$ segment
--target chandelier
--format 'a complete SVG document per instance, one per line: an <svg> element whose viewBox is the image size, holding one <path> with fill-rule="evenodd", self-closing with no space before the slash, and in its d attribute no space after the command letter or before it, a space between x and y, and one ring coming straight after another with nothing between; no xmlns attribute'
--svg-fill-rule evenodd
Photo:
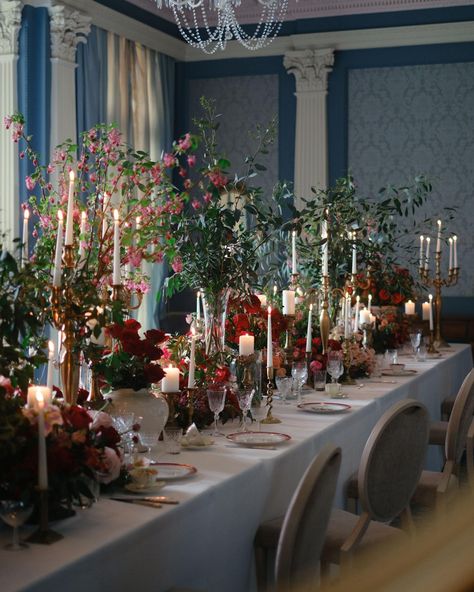
<svg viewBox="0 0 474 592"><path fill-rule="evenodd" d="M260 18L252 33L248 33L248 27L239 24L236 10L241 4L241 0L155 0L158 8L162 8L163 3L172 10L180 33L187 43L193 47L198 48L209 54L213 54L219 49L224 50L228 41L235 40L248 49L254 51L262 48L271 43L274 37L278 35L287 10L288 0L257 0L261 10Z"/></svg>

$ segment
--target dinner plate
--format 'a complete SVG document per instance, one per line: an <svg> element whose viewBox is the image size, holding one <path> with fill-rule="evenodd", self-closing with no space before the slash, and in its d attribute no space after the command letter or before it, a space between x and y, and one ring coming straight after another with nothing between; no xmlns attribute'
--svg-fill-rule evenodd
<svg viewBox="0 0 474 592"><path fill-rule="evenodd" d="M227 435L227 438L233 442L242 446L253 447L275 445L290 440L291 436L282 433L272 432L250 432L240 432Z"/></svg>
<svg viewBox="0 0 474 592"><path fill-rule="evenodd" d="M196 467L186 464L172 463L152 462L151 465L157 469L158 473L158 479L164 481L170 481L177 480L189 477L197 472Z"/></svg>
<svg viewBox="0 0 474 592"><path fill-rule="evenodd" d="M153 493L157 491L166 485L165 481L156 481L152 486L142 487L134 483L129 483L124 485L125 489L133 493L145 493L143 494Z"/></svg>
<svg viewBox="0 0 474 592"><path fill-rule="evenodd" d="M395 370L387 369L382 371L382 374L386 376L412 376L418 372L415 370L410 370L406 369L402 370Z"/></svg>
<svg viewBox="0 0 474 592"><path fill-rule="evenodd" d="M346 404L329 402L321 402L307 402L299 404L298 407L300 410L311 413L322 414L334 414L348 412L351 408L351 406Z"/></svg>
<svg viewBox="0 0 474 592"><path fill-rule="evenodd" d="M196 450L205 449L213 445L214 445L214 440L211 439L206 437L204 443L200 444L188 444L186 441L182 440L181 443L182 448L188 450Z"/></svg>

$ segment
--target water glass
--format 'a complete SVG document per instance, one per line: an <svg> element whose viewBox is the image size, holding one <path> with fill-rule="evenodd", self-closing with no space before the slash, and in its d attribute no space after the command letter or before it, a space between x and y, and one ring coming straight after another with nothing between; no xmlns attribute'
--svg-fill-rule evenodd
<svg viewBox="0 0 474 592"><path fill-rule="evenodd" d="M164 429L164 437L166 452L169 454L180 454L181 450L182 428L176 427L169 427Z"/></svg>
<svg viewBox="0 0 474 592"><path fill-rule="evenodd" d="M328 355L327 371L330 375L333 383L336 383L339 378L344 372L343 359L343 355L341 351L330 351Z"/></svg>
<svg viewBox="0 0 474 592"><path fill-rule="evenodd" d="M386 353L387 357L388 365L389 366L392 364L397 364L398 362L398 353L397 349L388 349Z"/></svg>
<svg viewBox="0 0 474 592"><path fill-rule="evenodd" d="M288 395L291 393L293 382L293 378L285 376L277 376L275 379L276 386L278 390L281 400L284 404L288 404L287 399Z"/></svg>
<svg viewBox="0 0 474 592"><path fill-rule="evenodd" d="M303 386L306 382L308 378L308 373L306 361L300 362L293 362L292 367L292 376L297 392L297 399L299 403L301 400L301 391Z"/></svg>
<svg viewBox="0 0 474 592"><path fill-rule="evenodd" d="M258 431L262 430L261 429L261 421L265 419L267 415L268 411L267 404L266 406L267 400L266 396L261 398L261 399L255 402L255 399L254 402L255 404L251 407L251 411L253 419L258 423Z"/></svg>
<svg viewBox="0 0 474 592"><path fill-rule="evenodd" d="M417 361L421 362L425 362L427 358L427 349L425 345L421 344L418 348L416 357Z"/></svg>
<svg viewBox="0 0 474 592"><path fill-rule="evenodd" d="M421 337L422 335L420 330L415 330L417 331L412 332L409 334L414 356L416 359L417 355L417 352L421 342Z"/></svg>
<svg viewBox="0 0 474 592"><path fill-rule="evenodd" d="M324 391L325 389L326 382L327 378L327 371L325 370L317 370L313 372L314 382L314 387L316 391Z"/></svg>
<svg viewBox="0 0 474 592"><path fill-rule="evenodd" d="M33 509L33 505L27 503L19 500L2 500L0 503L0 518L7 524L13 528L12 542L6 545L5 548L12 551L18 551L28 547L28 545L20 541L19 536L19 528L29 517L32 513Z"/></svg>
<svg viewBox="0 0 474 592"><path fill-rule="evenodd" d="M251 406L252 400L255 393L255 389L238 389L236 393L237 398L239 406L242 412L242 416L241 431L247 431L246 424L246 419Z"/></svg>
<svg viewBox="0 0 474 592"><path fill-rule="evenodd" d="M219 415L223 410L225 405L225 401L226 395L225 387L216 387L207 390L207 394L208 402L210 410L214 413L214 431L213 436L216 437L222 435L218 432L217 425Z"/></svg>

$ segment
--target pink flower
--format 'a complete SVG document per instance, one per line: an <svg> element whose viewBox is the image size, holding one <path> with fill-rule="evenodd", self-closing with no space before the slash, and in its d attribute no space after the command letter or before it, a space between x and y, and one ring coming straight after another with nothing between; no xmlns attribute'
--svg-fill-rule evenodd
<svg viewBox="0 0 474 592"><path fill-rule="evenodd" d="M196 162L196 156L194 155L189 155L187 158L187 162L190 167L191 167L195 166Z"/></svg>
<svg viewBox="0 0 474 592"><path fill-rule="evenodd" d="M183 265L181 257L177 256L178 257L175 257L172 263L172 268L175 273L181 273L183 269Z"/></svg>
<svg viewBox="0 0 474 592"><path fill-rule="evenodd" d="M54 165L50 163L51 164L48 164L47 168L47 172L48 174L52 174L53 173L55 169Z"/></svg>
<svg viewBox="0 0 474 592"><path fill-rule="evenodd" d="M101 483L106 484L110 483L115 480L119 477L121 468L122 462L120 458L116 452L112 448L106 447L104 449L102 460L105 472L98 474L98 481Z"/></svg>
<svg viewBox="0 0 474 592"><path fill-rule="evenodd" d="M201 202L200 204L199 200L196 199L192 201L192 204L191 204L194 209L197 210L201 207Z"/></svg>
<svg viewBox="0 0 474 592"><path fill-rule="evenodd" d="M323 365L320 361L316 360L313 360L310 364L310 370L311 372L315 372L323 369Z"/></svg>
<svg viewBox="0 0 474 592"><path fill-rule="evenodd" d="M108 134L108 139L111 145L114 146L119 146L121 142L121 133L116 129L112 129Z"/></svg>
<svg viewBox="0 0 474 592"><path fill-rule="evenodd" d="M0 388L3 388L7 394L13 394L14 390L14 389L11 383L10 379L2 375L0 375Z"/></svg>
<svg viewBox="0 0 474 592"><path fill-rule="evenodd" d="M25 184L28 190L31 191L33 190L36 184L36 180L35 182L30 176L26 176L25 180Z"/></svg>
<svg viewBox="0 0 474 592"><path fill-rule="evenodd" d="M24 159L25 156L25 152L23 151L22 150L19 154L20 159Z"/></svg>
<svg viewBox="0 0 474 592"><path fill-rule="evenodd" d="M165 167L170 168L168 167L173 167L175 164L176 159L175 158L172 154L166 153L165 153L163 157L163 161L165 165Z"/></svg>
<svg viewBox="0 0 474 592"><path fill-rule="evenodd" d="M185 136L178 141L178 146L182 151L186 151L187 150L191 147L191 137L189 133L186 133Z"/></svg>
<svg viewBox="0 0 474 592"><path fill-rule="evenodd" d="M13 120L11 116L5 116L3 119L4 125L7 130L9 130L12 124Z"/></svg>
<svg viewBox="0 0 474 592"><path fill-rule="evenodd" d="M139 267L141 263L142 259L142 253L141 251L133 247L128 249L128 261L135 267Z"/></svg>
<svg viewBox="0 0 474 592"><path fill-rule="evenodd" d="M210 203L212 199L212 197L211 193L207 192L206 192L204 196L204 199L205 203Z"/></svg>
<svg viewBox="0 0 474 592"><path fill-rule="evenodd" d="M113 427L113 421L110 415L102 411L97 411L89 410L88 412L93 418L92 425L91 423L90 429L94 431L99 431L100 428L105 427Z"/></svg>
<svg viewBox="0 0 474 592"><path fill-rule="evenodd" d="M222 175L220 171L215 171L210 173L209 174L209 178L212 183L217 187L225 186L227 184L228 180L224 175Z"/></svg>

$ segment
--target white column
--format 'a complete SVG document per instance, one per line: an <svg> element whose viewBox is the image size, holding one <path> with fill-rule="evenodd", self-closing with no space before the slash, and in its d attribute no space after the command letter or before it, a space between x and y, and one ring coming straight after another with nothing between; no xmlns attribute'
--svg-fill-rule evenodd
<svg viewBox="0 0 474 592"><path fill-rule="evenodd" d="M18 237L19 231L18 150L18 145L11 141L11 130L5 130L3 124L3 117L18 111L17 94L18 34L21 26L21 14L23 2L15 0L0 0L0 131L0 232L8 233L6 246L12 248L12 238Z"/></svg>
<svg viewBox="0 0 474 592"><path fill-rule="evenodd" d="M51 48L51 150L68 138L75 141L77 136L76 121L76 96L75 73L76 64L75 60L77 43L86 42L90 29L91 17L66 5L56 4L49 8L50 18Z"/></svg>
<svg viewBox="0 0 474 592"><path fill-rule="evenodd" d="M301 198L310 198L312 194L311 187L326 189L328 182L327 113L326 103L328 74L332 69L334 58L333 49L313 49L293 51L287 53L284 58L284 65L289 73L295 75L297 104L295 144L295 206L301 206Z"/></svg>

